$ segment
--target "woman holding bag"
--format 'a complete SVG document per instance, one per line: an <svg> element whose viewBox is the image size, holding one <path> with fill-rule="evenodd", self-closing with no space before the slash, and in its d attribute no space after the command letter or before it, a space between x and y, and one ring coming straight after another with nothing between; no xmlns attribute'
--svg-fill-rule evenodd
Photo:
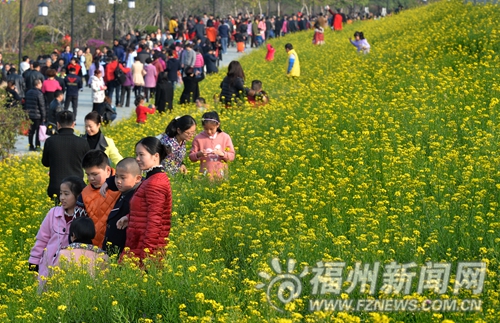
<svg viewBox="0 0 500 323"><path fill-rule="evenodd" d="M92 111L99 111L99 106L104 103L105 97L105 92L106 88L107 88L105 84L102 76L102 72L100 69L96 69L93 76L92 75L91 86L93 94L93 107Z"/></svg>
<svg viewBox="0 0 500 323"><path fill-rule="evenodd" d="M134 93L136 97L140 95L141 95L142 89L142 88L145 84L144 79L144 75L147 73L145 72L143 63L140 61L139 57L136 56L134 59L134 63L132 65L132 74L134 86Z"/></svg>

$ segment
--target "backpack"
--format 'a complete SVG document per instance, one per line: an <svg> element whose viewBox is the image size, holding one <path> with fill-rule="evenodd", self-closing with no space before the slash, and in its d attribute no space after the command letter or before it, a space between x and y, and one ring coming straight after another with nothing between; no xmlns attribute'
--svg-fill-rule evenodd
<svg viewBox="0 0 500 323"><path fill-rule="evenodd" d="M126 79L126 75L122 70L120 67L120 64L118 64L116 70L115 68L114 74L115 78L120 85L122 85L125 83Z"/></svg>

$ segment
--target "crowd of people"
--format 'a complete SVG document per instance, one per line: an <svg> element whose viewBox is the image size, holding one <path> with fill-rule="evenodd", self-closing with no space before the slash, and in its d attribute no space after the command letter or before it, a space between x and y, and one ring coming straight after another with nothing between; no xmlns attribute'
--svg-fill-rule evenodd
<svg viewBox="0 0 500 323"><path fill-rule="evenodd" d="M40 151L40 126L45 124L49 136L57 132L55 117L58 112L71 108L76 119L78 108L79 95L85 85L92 89L93 111L97 111L105 123L112 122L116 117L118 108L135 103L138 123L144 123L149 113L173 111L174 89L182 84L183 90L179 100L179 104L201 102L199 86L206 74L218 73L218 66L229 45L240 48L261 46L268 39L315 28L313 44L324 45L324 29L342 30L342 25L351 20L339 10L334 11L327 6L325 10L331 15L320 14L309 17L300 13L278 17L244 14L222 18L205 14L197 17L191 16L180 20L176 17L171 17L165 30L158 29L150 34L136 30L114 40L112 47L95 48L72 49L68 45L61 51L55 48L50 55L40 55L35 61L24 55L18 72L15 66L4 62L0 53L0 66L2 81L6 81L9 96L7 107L23 104L31 122L28 137L30 151ZM230 67L228 74L221 86L221 93L218 99L227 106L245 99L258 105L267 103L268 98L263 90L261 80L252 80L258 90L243 87L244 75L241 70ZM291 48L286 48L289 58L288 76L300 76L300 67L297 53ZM351 42L366 54L370 49L363 36ZM267 60L273 60L275 49L269 43ZM242 97L236 97L236 93L243 93ZM132 91L135 99L131 99Z"/></svg>
<svg viewBox="0 0 500 323"><path fill-rule="evenodd" d="M285 16L281 19L240 15L234 18L220 19L205 15L197 18L189 17L180 21L173 16L166 30L150 34L130 33L114 41L113 48L96 49L93 54L89 48L72 52L68 45L62 53L55 51L48 57L41 57L33 62L24 57L19 73L12 65L5 75L17 95L15 100L22 101L33 123L29 134L30 150L39 150L38 128L43 122L51 125L52 136L47 139L42 156L42 164L49 168L48 196L54 199L57 206L50 210L41 226L29 259L30 269L38 271L39 277L50 276L50 267L59 264L59 256L63 255L67 258L91 257L91 264L98 258L107 259L106 254L129 254L141 260L166 246L170 229L172 198L169 176L188 172L184 162L186 158L200 164L199 173L213 181L228 178L228 165L236 156L230 135L222 131L219 115L214 111L206 112L206 103L199 93L199 84L207 73L217 73L217 60L226 53L227 47L241 42L245 46L261 46L266 39L283 36L288 33L311 28L308 17L299 15ZM185 85L179 100L181 104L195 102L197 107L205 112L201 119L202 131L196 135L197 121L189 115L174 118L159 137L146 137L137 142L134 157L122 157L112 139L101 133L101 123L112 121L116 111L110 108L114 96L116 107L129 106L132 89L134 93L138 124L146 122L148 114L173 110L173 89L179 82ZM245 87L245 74L239 61L232 61L220 86L221 92L217 99L227 107L245 100L255 105L266 104L269 99L260 80L253 80L250 87ZM79 91L85 86L92 88L93 111L85 116L85 135L81 137L74 136ZM341 29L345 17L339 12L334 12L327 8L332 14L331 20L319 15L313 20L315 33L313 43L320 45L325 42L321 35L330 24L335 31ZM288 55L287 76L300 77L299 56L290 42L284 48ZM353 45L366 54L371 48L361 32L356 32ZM275 49L268 43L268 61L273 59ZM192 140L191 151L187 153L186 144ZM83 183L84 171L88 179L88 186ZM154 95L155 104L149 103Z"/></svg>

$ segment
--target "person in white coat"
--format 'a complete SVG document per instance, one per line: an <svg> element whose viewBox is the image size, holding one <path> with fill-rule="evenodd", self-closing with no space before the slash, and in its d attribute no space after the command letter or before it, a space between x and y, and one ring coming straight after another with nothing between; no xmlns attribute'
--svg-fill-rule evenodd
<svg viewBox="0 0 500 323"><path fill-rule="evenodd" d="M91 79L91 86L93 94L93 110L91 111L99 111L99 106L104 103L105 97L105 91L107 87L106 87L101 70L97 69L98 70L95 70L94 74Z"/></svg>

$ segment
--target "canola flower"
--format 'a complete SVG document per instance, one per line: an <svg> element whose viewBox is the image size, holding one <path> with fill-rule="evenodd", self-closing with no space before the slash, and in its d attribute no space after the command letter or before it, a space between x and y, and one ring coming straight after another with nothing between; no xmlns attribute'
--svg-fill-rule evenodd
<svg viewBox="0 0 500 323"><path fill-rule="evenodd" d="M270 104L256 109L246 106L231 109L217 108L225 131L232 137L238 157L229 166L229 180L215 184L197 177L198 165L188 163L189 175L172 177L173 201L172 229L165 257L158 264L146 261L147 274L127 257L120 266L113 258L110 266L91 277L81 268L58 270L47 282L47 292L38 295L36 279L26 270L28 255L41 222L51 204L45 193L48 181L47 170L41 165L39 155L10 159L0 165L0 321L5 322L48 322L65 321L140 322L493 322L500 321L498 244L500 240L499 200L500 86L500 6L469 6L454 0L405 11L395 17L346 26L343 32L325 33L326 45L318 48L310 44L312 33L298 33L272 42L277 51L274 62L264 62L265 53L259 49L241 60L248 81L259 78L270 95ZM350 270L356 262L409 263L479 261L487 263L487 276L481 296L466 291L454 296L450 287L442 299L483 299L481 312L393 312L383 313L308 311L312 288L306 279L301 297L288 304L286 314L274 310L267 302L265 292L254 287L260 282L259 271L271 272L270 259L297 259L297 270L320 261L343 261ZM155 115L139 128L131 118L106 129L124 155L132 156L137 139L162 132L172 115ZM302 76L294 81L286 79L284 43L291 42L301 58ZM370 55L358 55L346 39L361 28L372 46ZM211 97L218 92L223 73L208 77L201 87L202 97ZM394 298L391 294L363 295L359 290L346 294L347 285L342 285L342 292L330 298ZM176 114L192 114L198 121L202 116L193 105L175 106ZM440 296L430 293L405 295L423 302Z"/></svg>

